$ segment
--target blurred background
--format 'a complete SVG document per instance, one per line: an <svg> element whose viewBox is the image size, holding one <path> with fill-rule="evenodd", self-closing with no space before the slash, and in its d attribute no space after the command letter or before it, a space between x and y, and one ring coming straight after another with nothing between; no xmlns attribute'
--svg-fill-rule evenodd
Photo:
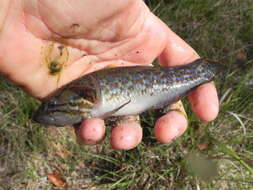
<svg viewBox="0 0 253 190"><path fill-rule="evenodd" d="M185 189L189 190L206 189L234 190L241 189L253 189L253 0L147 0L146 3L155 15L159 17L198 52L200 56L217 60L226 64L229 68L222 81L217 84L221 106L221 112L215 121L208 123L200 122L190 110L187 101L185 101L189 118L189 127L186 133L169 145L158 144L153 136L152 129L156 118L154 111L149 111L141 116L142 125L144 129L144 138L142 144L132 151L114 151L110 147L106 138L102 145L90 146L82 146L77 143L72 128L43 127L32 122L30 117L38 105L37 101L27 95L16 86L5 80L4 76L0 76L0 190L43 189L90 189L94 190L103 189Z"/></svg>

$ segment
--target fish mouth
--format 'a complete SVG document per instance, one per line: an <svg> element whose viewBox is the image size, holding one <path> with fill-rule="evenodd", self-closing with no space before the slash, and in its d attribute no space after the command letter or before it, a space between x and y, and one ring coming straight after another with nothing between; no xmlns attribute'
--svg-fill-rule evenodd
<svg viewBox="0 0 253 190"><path fill-rule="evenodd" d="M68 114L70 113L58 112L48 112L48 111L43 104L35 114L33 118L34 121L41 124L46 125L52 125L61 127L69 125L73 125L81 123L82 119L82 116L78 115Z"/></svg>
<svg viewBox="0 0 253 190"><path fill-rule="evenodd" d="M55 120L53 117L51 117L48 115L37 112L33 118L34 121L41 124L46 125L59 125L60 123L56 121Z"/></svg>

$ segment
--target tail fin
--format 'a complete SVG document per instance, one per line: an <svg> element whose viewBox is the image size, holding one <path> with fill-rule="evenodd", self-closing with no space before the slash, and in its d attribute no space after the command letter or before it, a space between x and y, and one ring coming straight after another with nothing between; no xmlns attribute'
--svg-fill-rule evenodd
<svg viewBox="0 0 253 190"><path fill-rule="evenodd" d="M212 72L215 76L219 75L219 76L224 74L228 69L228 67L221 63L220 62L208 59L204 59L203 61L204 63L202 64L205 64L208 71Z"/></svg>
<svg viewBox="0 0 253 190"><path fill-rule="evenodd" d="M229 70L228 69L225 65L216 61L209 59L208 59L201 58L196 60L191 64L194 64L196 66L196 70L197 70L202 73L210 80L212 80L214 78L220 77L224 75L225 71Z"/></svg>

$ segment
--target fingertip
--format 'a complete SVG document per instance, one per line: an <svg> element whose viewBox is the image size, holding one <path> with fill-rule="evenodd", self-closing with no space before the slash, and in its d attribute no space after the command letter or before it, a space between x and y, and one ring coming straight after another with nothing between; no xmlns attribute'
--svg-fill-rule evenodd
<svg viewBox="0 0 253 190"><path fill-rule="evenodd" d="M219 102L217 92L215 86L213 82L205 84L204 84L200 86L196 89L189 95L189 99L191 104L192 109L197 116L198 116L200 120L205 121L210 121L214 120L217 116L219 111Z"/></svg>
<svg viewBox="0 0 253 190"><path fill-rule="evenodd" d="M182 135L185 131L187 127L187 121L186 117L182 114L175 111L171 111L157 120L154 130L154 134L158 141L165 144L169 143L176 138Z"/></svg>
<svg viewBox="0 0 253 190"><path fill-rule="evenodd" d="M78 131L78 133L77 135L80 142L91 145L100 143L104 138L105 134L105 125L103 120L98 118L91 118L83 121Z"/></svg>
<svg viewBox="0 0 253 190"><path fill-rule="evenodd" d="M129 123L122 123L113 128L111 134L111 138L110 142L113 149L120 150L129 150L134 148L141 142L142 136L142 129L140 125L137 123L131 122Z"/></svg>

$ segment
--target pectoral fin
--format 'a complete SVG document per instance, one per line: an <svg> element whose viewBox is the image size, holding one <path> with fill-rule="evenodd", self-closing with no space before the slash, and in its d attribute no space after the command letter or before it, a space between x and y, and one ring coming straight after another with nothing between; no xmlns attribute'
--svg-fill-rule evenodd
<svg viewBox="0 0 253 190"><path fill-rule="evenodd" d="M128 99L130 100L125 103L121 105L115 109L111 111L106 113L104 116L104 118L112 116L114 114L125 106L131 102L131 99Z"/></svg>

